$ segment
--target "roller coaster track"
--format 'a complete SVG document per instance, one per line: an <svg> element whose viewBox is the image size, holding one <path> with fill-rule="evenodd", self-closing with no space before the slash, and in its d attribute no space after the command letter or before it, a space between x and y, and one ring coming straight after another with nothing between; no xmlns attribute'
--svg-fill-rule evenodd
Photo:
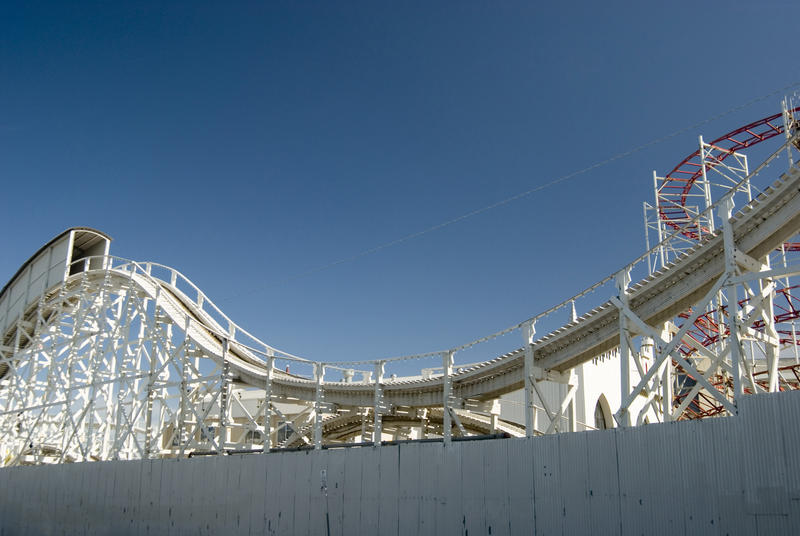
<svg viewBox="0 0 800 536"><path fill-rule="evenodd" d="M105 310L130 311L144 319L150 314L153 320L142 323L138 337L129 335L123 344L132 347L149 334L183 332L184 343L163 347L164 363L156 363L155 349L131 357L127 374L121 374L133 393L145 383L151 390L170 367L187 371L190 358L202 357L214 362L220 371L217 404L226 408L226 381L263 389L267 384L272 397L313 403L319 411L323 404L339 408L443 408L443 398L479 404L526 386L526 352L532 352L534 367L549 374L564 373L620 346L621 310L617 296L540 338L531 341L531 345L446 374L357 381L350 379L323 381L325 368L345 370L338 364L312 361L278 350L248 333L222 313L202 291L176 270L155 263L130 261L105 254L79 258L67 266L63 280L54 285L33 284L30 266L48 250L46 245L16 274L0 294L0 330L0 403L4 394L17 402L0 405L0 421L5 418L5 427L0 433L20 435L27 445L33 433L23 434L13 419L28 410L38 411L32 421L35 426L51 417L56 408L69 407L71 393L83 389L92 405L96 394L116 378L102 382L83 365L86 381L73 383L74 370L70 367L65 395L54 395L53 374L43 372L50 365L25 363L55 339L42 336L63 321L65 314L78 319L90 301L103 302ZM625 299L630 313L650 326L663 325L686 311L714 289L726 282L726 251L722 230L705 235L693 248L658 271L627 288ZM737 255L745 259L763 259L800 231L800 169L794 166L729 220ZM120 323L104 314L83 325L77 320L60 343L60 353L111 344ZM357 421L350 412L323 421L320 415L318 424L329 433L352 437ZM315 366L322 373L311 378L266 366L276 358ZM466 413L458 424L476 433L491 430L485 418ZM35 389L27 395L20 369L31 366L28 378L46 396L37 403ZM165 410L201 421L209 412L199 415L195 408L169 408ZM15 285L27 277L25 296L17 295L18 313L11 315ZM451 417L458 421L458 411L433 410L430 415L448 424ZM136 359L151 359L150 373L137 373ZM134 403L121 417L131 422L140 411ZM201 401L210 396L198 386L191 393ZM151 412L155 397L148 394L143 406ZM106 448L111 441L110 423L104 428ZM206 378L198 368L194 371L199 386ZM81 428L85 410L72 425ZM86 429L101 430L100 424L89 422ZM85 459L91 445L80 445ZM147 313L141 304L152 304L152 313ZM114 442L137 441L114 436ZM150 453L150 438L141 452ZM165 381L163 389L179 385ZM111 408L112 390L105 396ZM30 289L44 287L44 291L30 293ZM189 393L189 387L184 384L179 391ZM388 410L387 422L394 418ZM72 440L62 435L65 444Z"/></svg>
<svg viewBox="0 0 800 536"><path fill-rule="evenodd" d="M700 148L686 157L671 170L665 177L657 192L659 217L673 229L681 230L684 235L692 239L698 239L703 233L696 223L686 225L686 221L691 219L688 203L694 186L713 165L703 161ZM711 141L708 146L715 152L714 163L721 163L743 150L751 147L785 133L784 113L777 113L733 130ZM800 244L789 243L786 250L795 251L800 250ZM789 115L800 111L800 107L788 110Z"/></svg>
<svg viewBox="0 0 800 536"><path fill-rule="evenodd" d="M199 299L192 299L168 281L147 274L150 264L119 261L115 266L109 257L106 268L85 270L66 281L67 296L75 296L81 284L119 286L130 285L156 303L176 326L189 326L187 335L216 361L222 362L224 339L229 342L228 361L234 380L257 387L263 387L266 376L263 354L272 347L262 342L259 348L238 336L243 330L231 322L224 326L204 311L203 303L208 301L201 292ZM650 324L662 323L682 312L709 290L724 271L722 235L718 232L703 241L682 258L631 287L629 300L633 311ZM793 168L735 216L732 223L737 247L753 258L761 258L800 230L800 170ZM536 365L546 370L565 371L619 345L619 310L609 301L534 342ZM523 384L523 348L453 373L452 377L454 396L464 399L490 399L521 388ZM398 379L386 382L383 388L387 403L397 406L425 407L438 405L441 401L442 377L427 379ZM370 383L329 382L325 384L325 401L343 406L368 407L373 403L374 389ZM315 381L276 370L273 387L275 395L314 401ZM7 343L17 338L17 329L25 330L37 313L47 318L51 313L48 307L57 305L58 289L51 289L42 297L31 301L21 322L14 322L3 338ZM25 348L24 341L33 339L33 333L24 333L20 350ZM43 311L37 307L41 300Z"/></svg>

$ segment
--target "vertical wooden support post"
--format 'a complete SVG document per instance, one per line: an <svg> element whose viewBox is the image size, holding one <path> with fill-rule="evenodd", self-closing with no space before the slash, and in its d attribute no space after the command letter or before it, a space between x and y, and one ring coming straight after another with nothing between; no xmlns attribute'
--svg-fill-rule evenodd
<svg viewBox="0 0 800 536"><path fill-rule="evenodd" d="M454 352L449 351L442 353L443 367L443 396L442 400L443 406L443 441L446 446L451 442L452 436L452 420L450 412L450 401L452 394L452 370L454 359Z"/></svg>
<svg viewBox="0 0 800 536"><path fill-rule="evenodd" d="M381 446L382 428L381 416L382 398L382 385L385 365L385 361L379 361L375 363L374 405L373 410L374 423L372 436L373 446Z"/></svg>
<svg viewBox="0 0 800 536"><path fill-rule="evenodd" d="M188 382L189 366L188 347L188 334L190 326L190 318L187 314L184 327L184 334L180 362L180 375L181 373L178 425L177 435L180 447L179 457L183 457L185 453L185 449L190 440L186 431L186 422L191 402L189 399L190 390Z"/></svg>
<svg viewBox="0 0 800 536"><path fill-rule="evenodd" d="M534 364L534 347L535 321L531 321L530 323L526 323L522 328L524 344L524 397L525 425L526 437L533 437L535 432L535 414L536 410L534 402L533 370Z"/></svg>
<svg viewBox="0 0 800 536"><path fill-rule="evenodd" d="M272 414L271 398L272 392L272 383L274 375L274 353L272 349L267 349L265 386L264 411L263 423L264 427L263 452L268 454L272 446L271 436L272 432L271 424Z"/></svg>
<svg viewBox="0 0 800 536"><path fill-rule="evenodd" d="M738 399L743 393L741 370L742 351L739 336L739 325L738 292L736 284L726 284L728 294L730 331L730 338L729 343L734 390L733 394L734 400L734 406L736 406ZM730 278L736 275L735 246L732 227L730 221L734 204L731 196L727 196L720 207L719 216L723 223L723 234L726 276Z"/></svg>
<svg viewBox="0 0 800 536"><path fill-rule="evenodd" d="M764 341L765 351L768 369L768 392L777 392L779 387L779 373L778 373L780 353L779 342L779 335L775 329L774 304L774 287L772 279L761 279L759 282L759 290L763 292L768 286L772 286L772 290L770 290L760 309L760 313L764 324L764 333L772 339L771 341ZM766 255L762 262L763 266L769 270L770 266L769 255Z"/></svg>
<svg viewBox="0 0 800 536"><path fill-rule="evenodd" d="M321 450L322 444L322 406L324 395L323 390L323 386L325 367L322 363L314 363L315 379L316 385L314 406L315 410L314 421L314 446L315 450Z"/></svg>
<svg viewBox="0 0 800 536"><path fill-rule="evenodd" d="M630 371L631 359L631 355L628 319L620 308L619 315L620 367L620 377L621 401L625 401L629 396L631 389ZM617 273L616 280L616 285L618 292L618 300L627 307L628 301L627 289L630 281L630 275L629 268L626 268ZM624 406L620 408L619 417L619 424L622 426L631 426L630 408Z"/></svg>
<svg viewBox="0 0 800 536"><path fill-rule="evenodd" d="M668 358L664 360L661 382L662 393L662 415L663 422L669 422L673 420L672 416L674 396L673 387L673 370L672 359ZM665 324L661 334L661 339L667 341L670 336L668 328ZM657 353L654 340L653 356L660 354L661 348L659 348Z"/></svg>
<svg viewBox="0 0 800 536"><path fill-rule="evenodd" d="M156 371L158 367L157 356L157 344L154 344L149 357L149 371L146 386L145 421L144 448L144 458L148 459L151 453L152 431L153 393L153 387L156 377ZM157 322L157 326L152 331L153 334L168 341L169 337L163 330L163 325L159 326ZM157 319L160 315L160 307L156 306L154 309L154 317ZM123 391L120 387L120 397ZM168 352L170 350L164 349Z"/></svg>
<svg viewBox="0 0 800 536"><path fill-rule="evenodd" d="M220 386L221 390L219 400L219 426L218 455L224 455L227 438L227 418L228 398L229 364L227 357L229 346L229 340L225 337L222 341L222 368Z"/></svg>
<svg viewBox="0 0 800 536"><path fill-rule="evenodd" d="M704 193L705 210L709 209L712 205L712 199L710 186L710 182L707 176L706 151L706 145L704 142L702 135L698 136L699 146L699 153L701 162L702 182ZM715 231L715 224L713 215L713 211L708 211L707 216L708 229L711 234ZM698 220L697 228L699 232L702 226Z"/></svg>

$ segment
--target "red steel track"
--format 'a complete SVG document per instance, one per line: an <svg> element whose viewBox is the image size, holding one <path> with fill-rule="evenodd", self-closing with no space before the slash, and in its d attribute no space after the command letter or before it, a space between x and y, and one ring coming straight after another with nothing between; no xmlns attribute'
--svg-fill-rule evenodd
<svg viewBox="0 0 800 536"><path fill-rule="evenodd" d="M658 191L658 217L675 230L683 229L683 235L696 241L705 231L695 224L685 225L692 217L686 206L692 187L704 175L700 148L685 158L667 174ZM736 129L710 142L715 152L715 161L722 161L736 152L750 147L784 133L783 113L777 113ZM779 325L800 318L800 300L792 294L800 285L777 289L774 304L774 320L781 344L800 344L795 332ZM727 305L718 310L705 313L697 319L687 335L703 346L712 345L728 334L727 321L720 326L720 319L728 317ZM695 419L718 415L725 410L710 394L701 391L683 413L680 419ZM791 380L782 382L780 390L800 388L800 365L789 365L779 369L784 375L791 374ZM722 392L732 388L729 378L717 374L710 382ZM754 373L754 382L766 389L765 371ZM687 344L682 344L678 350L685 356L695 354L696 350ZM792 242L784 244L785 251L800 251L800 243ZM675 396L674 405L678 406L686 395L685 391ZM763 332L764 322L760 319L751 327ZM691 310L678 316L688 319L691 314ZM677 363L673 362L680 374L684 372ZM795 107L789 113L800 112L800 107ZM739 308L747 303L746 299L739 302Z"/></svg>
<svg viewBox="0 0 800 536"><path fill-rule="evenodd" d="M664 181L658 189L658 206L659 218L675 230L684 229L684 236L697 240L701 233L696 224L687 225L683 224L692 217L685 206L694 183L703 176L700 148L685 158L666 175ZM735 152L745 149L784 133L785 129L781 112L735 129L709 143L716 151L715 157L717 161L723 161ZM789 251L800 251L800 243L789 243L785 245ZM790 110L791 113L800 112L800 106ZM706 170L711 167L706 163Z"/></svg>

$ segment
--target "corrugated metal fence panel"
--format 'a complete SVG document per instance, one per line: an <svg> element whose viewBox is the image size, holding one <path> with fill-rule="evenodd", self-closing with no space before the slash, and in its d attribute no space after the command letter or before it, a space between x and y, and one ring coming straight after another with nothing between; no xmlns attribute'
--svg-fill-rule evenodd
<svg viewBox="0 0 800 536"><path fill-rule="evenodd" d="M2 470L4 476L2 484L3 486L0 490L3 500L0 502L7 503L4 508L4 514L2 518L2 532L3 536L7 536L22 533L21 526L21 514L20 503L24 499L26 494L30 493L29 486L24 485L24 478L30 478L31 473L29 469L25 468L10 468Z"/></svg>
<svg viewBox="0 0 800 536"><path fill-rule="evenodd" d="M741 432L750 424L746 422L744 427L740 427L745 416L723 418L719 419L722 424L719 429L712 428L711 432L707 433L704 439L707 445L707 452L706 456L710 465L714 467L714 489L719 490L717 509L719 517L719 534L735 534L740 531L752 534L755 530L755 520L746 515L744 504L744 490L745 482L742 476L741 465L742 461ZM691 426L701 426L706 423L691 423Z"/></svg>
<svg viewBox="0 0 800 536"><path fill-rule="evenodd" d="M436 521L438 534L463 534L465 520L463 504L463 492L462 443L453 443L446 447L441 444L435 444L440 450L440 463L437 474L437 495L440 501Z"/></svg>
<svg viewBox="0 0 800 536"><path fill-rule="evenodd" d="M358 534L361 533L361 508L363 499L363 457L359 449L346 449L344 452L344 467L345 475L344 488L347 492L343 494L343 502L342 533L348 535Z"/></svg>
<svg viewBox="0 0 800 536"><path fill-rule="evenodd" d="M642 495L647 490L643 489L650 478L646 466L642 467L637 453L642 453L642 458L646 454L647 443L643 433L634 433L628 429L616 429L615 433L617 440L618 471L619 475L621 525L623 534L643 534L642 527L639 520L646 515L639 501Z"/></svg>
<svg viewBox="0 0 800 536"><path fill-rule="evenodd" d="M420 484L423 477L420 473L421 457L422 459L420 444L399 444L398 451L399 476L398 497L398 509L399 513L398 526L398 534L419 534L420 518Z"/></svg>
<svg viewBox="0 0 800 536"><path fill-rule="evenodd" d="M140 507L140 516L138 520L137 528L135 532L138 534L147 534L151 532L151 527L155 530L155 524L158 519L158 503L160 492L160 471L163 460L147 460L142 462L142 482L139 501Z"/></svg>
<svg viewBox="0 0 800 536"><path fill-rule="evenodd" d="M332 534L516 534L608 533L639 534L703 534L790 533L800 530L800 456L793 455L800 440L800 393L745 396L739 417L527 439L442 443L416 443L394 446L165 460L88 463L0 469L0 533L4 535L136 533L147 534L326 534L326 512ZM320 473L327 470L328 501L323 494Z"/></svg>
<svg viewBox="0 0 800 536"><path fill-rule="evenodd" d="M378 534L385 535L398 535L398 498L399 476L399 447L379 447L380 455L379 469L380 475L379 528Z"/></svg>
<svg viewBox="0 0 800 536"><path fill-rule="evenodd" d="M220 460L222 464L228 466L225 470L227 480L226 493L222 493L225 497L221 502L224 506L224 526L227 532L235 534L241 534L249 530L245 524L242 530L244 514L248 512L242 507L249 502L249 491L242 486L242 478L243 460L246 455L241 454L233 456L236 461L232 463L224 459Z"/></svg>
<svg viewBox="0 0 800 536"><path fill-rule="evenodd" d="M782 438L786 464L786 475L787 491L790 501L789 521L793 527L800 527L800 456L795 454L800 446L800 403L796 402L800 396L800 392L776 394L780 403L776 404L780 413L779 422L789 424L782 427ZM793 400L795 403L788 403Z"/></svg>
<svg viewBox="0 0 800 536"><path fill-rule="evenodd" d="M281 470L282 460L284 452L274 456L269 454L266 464L265 487L265 497L264 516L265 534L275 534L277 529L278 515L280 506L279 501L281 494Z"/></svg>
<svg viewBox="0 0 800 536"><path fill-rule="evenodd" d="M486 520L487 534L494 536L510 536L509 517L510 513L509 502L507 473L506 468L510 461L509 456L508 441L487 441L483 447L484 456L483 471L484 475Z"/></svg>
<svg viewBox="0 0 800 536"><path fill-rule="evenodd" d="M310 451L287 453L293 464L294 468L289 474L281 470L281 487L288 496L288 500L294 500L294 505L292 517L286 517L287 526L292 528L294 534L317 534L325 530L324 517L326 511L323 499L322 483L320 475L322 469L326 469L326 460ZM336 475L329 476L329 486L334 487ZM275 459L276 464L283 464L281 460ZM283 519L278 527L284 527ZM288 474L288 483L285 479Z"/></svg>
<svg viewBox="0 0 800 536"><path fill-rule="evenodd" d="M563 525L561 477L560 473L559 440L558 436L545 436L528 440L533 452L534 486L534 505L536 534L546 535L553 534L561 534Z"/></svg>
<svg viewBox="0 0 800 536"><path fill-rule="evenodd" d="M506 483L505 492L508 498L510 511L509 518L509 526L511 534L533 534L535 525L534 512L534 485L532 441L527 439L513 439L504 441L507 446L508 462L505 469Z"/></svg>
<svg viewBox="0 0 800 536"><path fill-rule="evenodd" d="M438 484L438 476L444 452L442 445L431 443L422 443L420 447L419 455L420 459L420 485L419 536L433 536L439 534L437 527L441 513L444 509L444 503L446 495L440 495L440 490Z"/></svg>
<svg viewBox="0 0 800 536"><path fill-rule="evenodd" d="M671 454L671 460L679 460L684 472L684 492L679 494L682 498L683 524L686 534L709 535L718 534L719 522L713 514L716 510L716 498L719 493L719 482L715 468L709 459L711 445L717 435L716 431L722 423L719 419L705 421L701 427L684 424L680 425L681 446L675 445Z"/></svg>
<svg viewBox="0 0 800 536"><path fill-rule="evenodd" d="M79 496L84 523L84 531L88 534L92 534L102 529L104 525L105 521L103 514L104 505L102 500L105 493L104 486L104 481L99 471L104 467L99 463L84 463L85 469L85 474L84 485L75 492Z"/></svg>
<svg viewBox="0 0 800 536"><path fill-rule="evenodd" d="M362 462L362 499L360 514L361 534L378 534L380 495L381 482L380 481L380 451L383 447L367 447L358 449Z"/></svg>
<svg viewBox="0 0 800 536"><path fill-rule="evenodd" d="M266 491L266 456L257 454L244 457L242 471L242 488L248 492L247 504L249 502L248 520L247 524L248 530L246 534L251 535L260 535L265 533L264 520L264 507Z"/></svg>
<svg viewBox="0 0 800 536"><path fill-rule="evenodd" d="M780 413L774 410L780 405L774 394L761 397L745 397L741 404L749 425L740 436L743 457L741 459L743 476L748 484L745 490L745 499L748 513L763 515L789 515L789 498L787 493L786 464L781 431L783 427L779 421Z"/></svg>
<svg viewBox="0 0 800 536"><path fill-rule="evenodd" d="M138 489L140 482L141 464L134 461L127 461L115 464L113 505L111 526L116 534L131 533L137 514Z"/></svg>
<svg viewBox="0 0 800 536"><path fill-rule="evenodd" d="M672 425L662 426L648 424L641 428L647 446L645 451L637 453L637 463L645 476L646 484L640 487L640 499L645 505L645 509L649 514L642 525L645 530L649 527L658 527L653 533L671 535L682 532L684 528L684 514L683 507L685 490L693 484L703 486L702 481L687 473L686 459L687 438L680 433L679 426Z"/></svg>
<svg viewBox="0 0 800 536"><path fill-rule="evenodd" d="M586 433L586 454L589 461L587 469L588 511L588 517L592 531L597 534L614 534L620 530L619 504L619 478L617 466L616 432L609 430Z"/></svg>
<svg viewBox="0 0 800 536"><path fill-rule="evenodd" d="M345 451L340 449L330 451L326 457L328 470L328 503L325 509L329 511L330 527L330 532L331 536L343 534L343 520L344 498L347 492L346 466ZM313 489L313 485L309 487Z"/></svg>
<svg viewBox="0 0 800 536"><path fill-rule="evenodd" d="M561 511L564 534L587 534L591 532L589 503L591 499L589 492L589 465L587 439L588 433L582 432L580 433L559 435L559 470L562 494L561 503Z"/></svg>
<svg viewBox="0 0 800 536"><path fill-rule="evenodd" d="M275 528L276 534L288 534L301 525L304 531L297 530L299 534L305 534L308 521L308 511L300 512L296 520L294 516L297 495L300 490L296 490L297 473L309 464L311 460L305 452L290 452L288 453L281 453L275 462L279 466L275 468L279 471L279 484L276 495L277 515L272 521ZM303 491L308 492L307 486Z"/></svg>
<svg viewBox="0 0 800 536"><path fill-rule="evenodd" d="M33 534L36 530L31 523L26 523L26 520L36 519L32 506L38 502L39 487L42 483L42 479L47 478L46 474L40 477L41 468L21 468L16 470L16 475L15 490L13 494L14 508L12 515L14 518L11 534Z"/></svg>
<svg viewBox="0 0 800 536"><path fill-rule="evenodd" d="M11 513L10 504L12 500L13 491L14 468L9 468L4 470L0 470L0 536L6 536L6 534L11 528L3 528L3 520L10 525L11 521Z"/></svg>
<svg viewBox="0 0 800 536"><path fill-rule="evenodd" d="M487 534L485 497L486 493L483 468L485 444L481 442L464 442L456 444L461 452L461 470L463 482L462 487L462 505L464 520L464 532L468 535ZM446 448L445 457L449 454Z"/></svg>

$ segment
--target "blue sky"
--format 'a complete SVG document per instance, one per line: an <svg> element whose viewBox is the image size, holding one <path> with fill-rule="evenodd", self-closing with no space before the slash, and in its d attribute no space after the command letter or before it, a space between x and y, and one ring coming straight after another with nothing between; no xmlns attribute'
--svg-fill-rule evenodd
<svg viewBox="0 0 800 536"><path fill-rule="evenodd" d="M516 323L556 303L624 265L643 251L642 202L652 200L652 169L665 173L695 148L698 133L710 138L779 110L777 95L612 163L490 211L367 256L301 277L296 276L520 193L799 81L795 35L780 28L781 21L797 20L800 4L769 2L575 3L562 6L517 2L298 2L221 4L193 3L4 3L0 9L0 173L5 228L0 277L4 282L41 244L69 226L93 226L113 236L112 254L174 266L195 282L237 322L271 344L318 360L365 359L448 348Z"/></svg>

